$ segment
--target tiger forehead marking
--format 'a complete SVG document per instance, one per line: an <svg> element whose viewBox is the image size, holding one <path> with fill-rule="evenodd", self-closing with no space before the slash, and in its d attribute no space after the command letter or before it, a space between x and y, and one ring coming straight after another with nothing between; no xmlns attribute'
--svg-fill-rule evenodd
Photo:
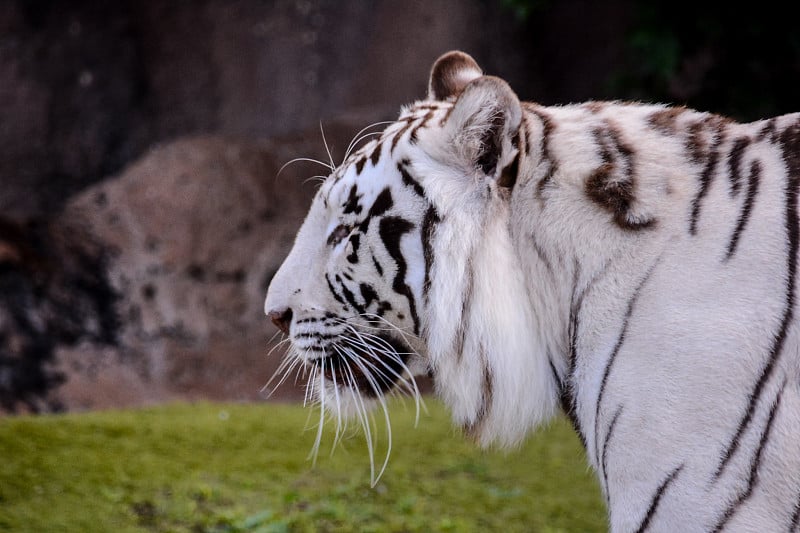
<svg viewBox="0 0 800 533"><path fill-rule="evenodd" d="M332 171L316 196L291 251L270 285L264 309L292 343L284 369L304 368L308 376L307 396L338 420L354 415L371 435L367 408L377 406L389 418L384 396L395 389L418 397L414 375L429 374L456 424L480 445L514 445L561 407L572 422L605 494L611 531L796 531L800 523L800 315L797 309L797 265L800 254L800 113L747 124L687 108L624 102L597 102L551 107L521 102L503 80L485 75L471 57L459 52L443 55L432 67L427 98L403 109L399 118L373 137ZM371 457L373 482L384 468Z"/></svg>
<svg viewBox="0 0 800 533"><path fill-rule="evenodd" d="M371 141L352 155L344 164L344 169L354 165L356 176L360 175L369 161L372 167L376 166L382 154L383 147L386 142L390 142L389 156L391 156L401 140L408 136L407 140L411 145L416 143L419 130L429 125L437 115L443 118L451 106L446 104L438 105L427 103L410 106L403 111L397 121L383 132L379 139Z"/></svg>

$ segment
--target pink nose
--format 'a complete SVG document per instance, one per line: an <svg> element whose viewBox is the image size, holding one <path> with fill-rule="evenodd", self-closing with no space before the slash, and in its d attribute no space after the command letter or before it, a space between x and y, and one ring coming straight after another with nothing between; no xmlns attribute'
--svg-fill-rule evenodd
<svg viewBox="0 0 800 533"><path fill-rule="evenodd" d="M293 316L291 308L287 308L283 310L274 310L270 311L267 315L276 326L285 334L289 334L291 321Z"/></svg>

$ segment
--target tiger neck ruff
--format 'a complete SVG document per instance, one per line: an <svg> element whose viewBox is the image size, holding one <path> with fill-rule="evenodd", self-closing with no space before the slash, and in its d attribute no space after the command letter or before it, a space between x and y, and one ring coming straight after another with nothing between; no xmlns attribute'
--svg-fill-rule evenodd
<svg viewBox="0 0 800 533"><path fill-rule="evenodd" d="M281 372L303 365L309 372L308 395L341 420L355 416L368 428L366 408L385 405L384 395L395 389L418 395L413 376L429 372L456 422L481 445L513 445L561 408L571 419L604 490L612 531L795 531L800 523L800 344L796 306L800 164L800 114L745 124L684 108L613 102L550 107L521 102L504 81L484 74L470 56L452 51L433 64L427 98L403 109L398 120L346 158L321 185L292 250L270 285L264 310L290 339L290 354Z"/></svg>

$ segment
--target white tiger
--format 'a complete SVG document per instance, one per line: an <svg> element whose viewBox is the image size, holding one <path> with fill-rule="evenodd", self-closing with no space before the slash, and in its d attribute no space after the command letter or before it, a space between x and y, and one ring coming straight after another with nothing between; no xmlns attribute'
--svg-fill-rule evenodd
<svg viewBox="0 0 800 533"><path fill-rule="evenodd" d="M429 372L456 422L481 444L513 445L561 407L572 420L605 493L611 531L796 531L800 522L800 330L797 317L798 191L800 184L800 113L747 124L684 108L614 102L548 107L521 102L504 81L484 74L469 55L451 51L433 65L427 98L403 109L398 120L335 169L320 187L292 250L270 285L265 311L292 342L292 363L308 365L313 394L335 414L359 410L394 387L413 389L409 374Z"/></svg>

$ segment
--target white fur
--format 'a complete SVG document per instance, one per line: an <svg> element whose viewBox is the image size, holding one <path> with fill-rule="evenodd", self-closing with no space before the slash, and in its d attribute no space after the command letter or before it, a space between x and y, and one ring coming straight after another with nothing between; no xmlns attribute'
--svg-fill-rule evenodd
<svg viewBox="0 0 800 533"><path fill-rule="evenodd" d="M786 531L800 497L800 338L797 302L772 372L760 388L751 417L720 474L716 474L748 404L786 314L787 276L787 182L786 159L777 143L757 136L765 124L727 124L718 162L700 205L695 234L687 230L708 158L696 161L687 156L687 129L710 116L687 110L674 121L674 135L655 129L650 118L665 107L610 103L603 106L528 107L526 112L502 81L475 75L474 69L464 74L463 91L454 102L421 102L404 110L399 124L388 127L380 163L356 177L352 164L375 147L372 143L353 156L321 190L287 260L272 282L265 309L293 308L296 316L336 308L322 275L339 263L341 252L323 244L339 215L321 207L322 198L344 194L349 183L361 183L370 196L389 185L396 196L392 213L414 222L415 229L400 241L421 322L420 335L406 339L418 353L411 366L433 370L437 390L459 423L482 444L514 445L556 410L559 389L552 368L574 398L576 420L607 500L611 530L707 531L719 526L732 531ZM634 152L635 190L626 214L630 223L655 222L644 230L622 228L607 209L587 196L587 179L605 162L596 131L610 126ZM441 219L434 230L430 293L422 297L425 258L419 232L428 206L401 183L395 164L403 159ZM750 169L756 160L762 171L752 211L732 258L725 253L746 198ZM476 165L487 131L502 116L502 134L496 168L487 176ZM522 153L516 184L511 192L497 185L501 172L523 149L511 141L519 126L531 151ZM752 139L741 159L741 191L732 195L727 156L736 138ZM412 144L404 125L424 122ZM797 115L779 118L775 127L786 128L800 119ZM386 146L397 132L405 132L391 156ZM409 332L409 321L391 319L398 331ZM377 285L381 280L365 270L364 277ZM545 146L545 115L552 125ZM714 139L706 133L699 139L710 145Z"/></svg>

